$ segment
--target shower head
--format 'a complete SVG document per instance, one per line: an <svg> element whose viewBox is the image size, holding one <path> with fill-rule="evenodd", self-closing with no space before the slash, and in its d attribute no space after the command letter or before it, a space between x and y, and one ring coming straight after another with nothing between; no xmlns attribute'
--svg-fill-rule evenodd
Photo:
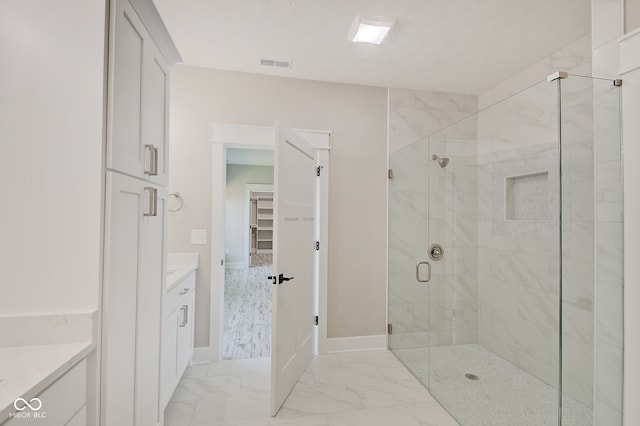
<svg viewBox="0 0 640 426"><path fill-rule="evenodd" d="M435 160L441 168L445 168L448 164L449 162L449 158L443 157L439 157L439 156L434 154L433 156L432 154L432 160Z"/></svg>

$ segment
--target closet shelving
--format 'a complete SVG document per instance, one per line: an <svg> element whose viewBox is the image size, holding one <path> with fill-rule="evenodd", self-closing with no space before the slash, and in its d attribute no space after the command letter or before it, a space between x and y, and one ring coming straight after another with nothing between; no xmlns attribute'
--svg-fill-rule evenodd
<svg viewBox="0 0 640 426"><path fill-rule="evenodd" d="M272 253L273 249L273 197L271 194L266 196L260 196L256 197L256 228L255 249L257 254Z"/></svg>

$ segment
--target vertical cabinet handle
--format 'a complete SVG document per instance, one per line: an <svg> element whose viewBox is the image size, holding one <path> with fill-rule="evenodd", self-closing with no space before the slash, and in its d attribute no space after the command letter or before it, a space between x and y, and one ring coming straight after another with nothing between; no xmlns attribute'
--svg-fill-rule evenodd
<svg viewBox="0 0 640 426"><path fill-rule="evenodd" d="M180 307L181 312L182 310L183 316L181 323L180 322L179 327L185 327L188 323L188 305L184 305Z"/></svg>
<svg viewBox="0 0 640 426"><path fill-rule="evenodd" d="M149 150L150 156L149 169L144 171L144 173L150 176L158 176L158 155L159 149L155 146L150 144L146 144L145 149Z"/></svg>
<svg viewBox="0 0 640 426"><path fill-rule="evenodd" d="M144 213L144 216L150 216L152 217L157 216L157 188L150 187L146 187L143 189L149 193L149 202L148 211Z"/></svg>
<svg viewBox="0 0 640 426"><path fill-rule="evenodd" d="M429 282L431 278L431 264L427 261L421 261L423 262L418 262L416 266L416 280L419 282ZM421 279L420 276L420 266L426 264L428 267L428 271L427 278L425 279Z"/></svg>

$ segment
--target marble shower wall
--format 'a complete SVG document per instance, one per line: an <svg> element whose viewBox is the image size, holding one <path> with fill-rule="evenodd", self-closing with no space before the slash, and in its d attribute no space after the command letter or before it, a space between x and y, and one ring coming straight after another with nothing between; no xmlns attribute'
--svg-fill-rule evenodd
<svg viewBox="0 0 640 426"><path fill-rule="evenodd" d="M620 96L619 89L613 88L608 81L594 81L593 96L594 101L595 133L595 253L596 258L595 287L595 385L595 412L596 424L622 425L623 329L623 193L620 111Z"/></svg>
<svg viewBox="0 0 640 426"><path fill-rule="evenodd" d="M430 159L429 144L425 137L466 117L477 111L477 96L397 89L389 89L389 166L394 172L394 177L389 182L389 321L393 326L393 333L390 337L391 348L424 347L432 343L476 342L475 280L471 278L463 282L464 277L452 280L442 273L447 268L453 268L453 259L457 249L452 246L454 234L438 236L440 242L445 248L445 258L438 266L434 265L432 282L441 281L439 286L429 286L416 282L415 269L417 262L426 260L426 253L430 241L435 241L435 222L429 222L427 217L430 187L441 185L456 185L452 177L455 168L463 169L462 161L452 160L447 169L441 169ZM439 197L438 202L439 218L453 217L453 210L460 199ZM472 268L465 277L474 277L475 247L465 253ZM448 147L438 147L437 155L446 156L456 154L455 150L449 152ZM456 313L444 308L447 304L451 307L454 296L460 300ZM475 210L468 210L468 214L473 215ZM429 239L429 228L434 235ZM455 288L455 281L461 284ZM468 203L470 208L476 203ZM428 297L428 289L433 293Z"/></svg>
<svg viewBox="0 0 640 426"><path fill-rule="evenodd" d="M431 335L430 346L474 343L478 343L478 329L477 246L478 229L477 224L477 163L476 118L472 117L454 125L430 137L430 153L450 159L444 169L431 159L429 170L429 244L437 243L443 246L445 254L441 260L431 261L432 269L432 278L429 284L429 327Z"/></svg>
<svg viewBox="0 0 640 426"><path fill-rule="evenodd" d="M477 112L478 108L478 97L470 95L391 88L388 93L389 99L389 153L391 154L421 139L431 135Z"/></svg>
<svg viewBox="0 0 640 426"><path fill-rule="evenodd" d="M553 386L557 385L558 376L559 290L560 286L558 217L559 207L557 84L544 82L490 108L479 115L478 196L479 203L478 264L479 340L481 344L529 373ZM562 81L562 212L563 224L562 303L563 391L588 407L593 407L595 273L594 268L594 113L591 80L575 77ZM525 204L521 207L540 217L508 217L509 194L507 190L509 182L520 178L524 181L533 175L538 183L512 188L528 191L515 201ZM546 180L546 191L541 191L540 183Z"/></svg>
<svg viewBox="0 0 640 426"><path fill-rule="evenodd" d="M596 295L595 290L595 189L594 150L595 146L594 129L594 80L571 76L561 82L562 94L562 122L563 202L562 207L563 223L562 314L562 347L563 367L562 376L564 393L577 399L588 407L593 408L595 355L594 344Z"/></svg>
<svg viewBox="0 0 640 426"><path fill-rule="evenodd" d="M478 291L478 315L479 343L488 349L532 375L552 385L557 385L558 369L559 294L558 227L559 180L557 156L558 137L556 84L544 82L487 109L478 118ZM546 182L546 190L520 194L519 199L531 203L547 205L545 209L536 210L540 216L524 220L506 217L506 205L514 200L507 199L506 179L523 179L533 175L542 176Z"/></svg>
<svg viewBox="0 0 640 426"><path fill-rule="evenodd" d="M622 217L623 199L622 164L620 120L621 116L619 94L615 92L608 81L594 82L596 150L595 148L596 190L595 249L596 253L595 362L595 424L619 425L623 423L623 325L623 221ZM593 76L634 81L630 73L620 75L622 62L628 57L621 57L620 37L625 31L620 15L624 7L633 2L620 0L592 0L592 39L593 59L592 70ZM633 423L633 407L625 422ZM635 181L626 183L634 186ZM628 164L635 166L631 160Z"/></svg>

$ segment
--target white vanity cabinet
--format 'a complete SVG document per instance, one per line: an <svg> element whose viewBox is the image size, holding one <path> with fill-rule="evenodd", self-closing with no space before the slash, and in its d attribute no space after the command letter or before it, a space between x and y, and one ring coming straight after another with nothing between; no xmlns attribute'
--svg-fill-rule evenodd
<svg viewBox="0 0 640 426"><path fill-rule="evenodd" d="M195 271L194 270L176 284L166 293L163 308L164 312L162 338L162 394L163 408L167 404L185 370L192 358L194 350L194 319L195 297Z"/></svg>
<svg viewBox="0 0 640 426"><path fill-rule="evenodd" d="M112 11L112 24L113 34L111 38L110 84L109 97L110 124L107 140L107 168L162 185L167 185L168 153L168 114L169 70L165 60L158 50L132 5L126 0L116 1Z"/></svg>
<svg viewBox="0 0 640 426"><path fill-rule="evenodd" d="M25 417L14 417L1 425L5 426L35 425L46 426L56 426L60 425L75 426L87 426L87 360L82 360L35 397L40 401L40 405L35 410L27 409L20 413ZM32 398L28 398L32 405L36 405Z"/></svg>

